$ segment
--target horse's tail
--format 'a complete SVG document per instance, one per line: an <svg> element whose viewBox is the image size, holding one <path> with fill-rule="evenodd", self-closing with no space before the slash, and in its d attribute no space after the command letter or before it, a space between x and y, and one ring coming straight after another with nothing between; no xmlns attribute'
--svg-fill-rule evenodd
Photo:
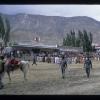
<svg viewBox="0 0 100 100"><path fill-rule="evenodd" d="M30 68L30 65L28 61L26 64L26 65L29 71Z"/></svg>
<svg viewBox="0 0 100 100"><path fill-rule="evenodd" d="M31 70L29 70L30 66L28 61L25 65L26 67L24 71L24 78L26 79L27 72Z"/></svg>
<svg viewBox="0 0 100 100"><path fill-rule="evenodd" d="M27 66L28 64L28 69L30 69L30 66L28 61Z"/></svg>

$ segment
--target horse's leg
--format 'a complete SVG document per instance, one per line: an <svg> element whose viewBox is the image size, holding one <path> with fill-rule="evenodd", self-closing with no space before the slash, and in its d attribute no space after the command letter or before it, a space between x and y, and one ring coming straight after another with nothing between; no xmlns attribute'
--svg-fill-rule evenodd
<svg viewBox="0 0 100 100"><path fill-rule="evenodd" d="M26 67L22 67L24 66L20 67L20 68L24 75L24 80L27 81L26 74L27 74Z"/></svg>
<svg viewBox="0 0 100 100"><path fill-rule="evenodd" d="M9 82L11 82L10 71L7 71L8 76L9 80Z"/></svg>

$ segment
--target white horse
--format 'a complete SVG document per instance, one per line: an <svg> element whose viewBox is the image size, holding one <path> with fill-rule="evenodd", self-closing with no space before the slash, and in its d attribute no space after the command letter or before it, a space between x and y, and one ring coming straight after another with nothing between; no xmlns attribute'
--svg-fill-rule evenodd
<svg viewBox="0 0 100 100"><path fill-rule="evenodd" d="M29 67L29 62L27 61L20 61L19 60L18 65L15 65L13 66L7 62L10 62L8 61L7 60L4 66L4 72L7 72L10 82L11 80L10 73L11 71L15 71L15 70L19 69L23 72L24 76L24 80L27 80L27 78L26 78L28 70L30 66Z"/></svg>

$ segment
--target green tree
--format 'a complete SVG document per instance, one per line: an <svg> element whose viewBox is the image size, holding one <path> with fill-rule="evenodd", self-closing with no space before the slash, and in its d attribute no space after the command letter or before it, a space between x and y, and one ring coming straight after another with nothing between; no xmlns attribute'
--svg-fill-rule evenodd
<svg viewBox="0 0 100 100"><path fill-rule="evenodd" d="M91 32L89 33L85 30L84 29L82 33L79 29L78 34L77 38L73 29L73 31L71 30L69 34L67 34L65 38L63 40L63 45L67 46L78 47L83 47L83 51L86 52L91 52L93 50L92 45L93 37Z"/></svg>
<svg viewBox="0 0 100 100"><path fill-rule="evenodd" d="M89 34L90 41L92 45L93 37L93 36L91 32Z"/></svg>
<svg viewBox="0 0 100 100"><path fill-rule="evenodd" d="M70 34L67 34L66 43L67 41L67 46L71 46L72 45L71 36Z"/></svg>
<svg viewBox="0 0 100 100"><path fill-rule="evenodd" d="M67 37L63 38L63 45L66 46L66 38Z"/></svg>
<svg viewBox="0 0 100 100"><path fill-rule="evenodd" d="M71 38L70 34L67 34L66 37L63 38L63 45L66 46L70 46L71 44Z"/></svg>
<svg viewBox="0 0 100 100"><path fill-rule="evenodd" d="M0 16L0 37L3 41L5 46L7 45L7 42L9 42L10 36L10 24L7 18L4 18L1 14Z"/></svg>
<svg viewBox="0 0 100 100"><path fill-rule="evenodd" d="M80 40L78 36L76 39L75 47L80 47Z"/></svg>
<svg viewBox="0 0 100 100"><path fill-rule="evenodd" d="M76 38L75 40L75 34L74 30L70 32L71 36L71 46L75 47L75 42Z"/></svg>
<svg viewBox="0 0 100 100"><path fill-rule="evenodd" d="M5 34L4 22L2 16L0 16L0 37L2 40Z"/></svg>
<svg viewBox="0 0 100 100"><path fill-rule="evenodd" d="M80 47L83 46L83 42L84 38L83 37L83 33L79 30L78 32L78 36L80 40L79 42L81 43L79 43Z"/></svg>
<svg viewBox="0 0 100 100"><path fill-rule="evenodd" d="M83 47L83 51L86 52L91 52L92 50L92 45L89 37L86 31L86 30L83 31L84 35Z"/></svg>

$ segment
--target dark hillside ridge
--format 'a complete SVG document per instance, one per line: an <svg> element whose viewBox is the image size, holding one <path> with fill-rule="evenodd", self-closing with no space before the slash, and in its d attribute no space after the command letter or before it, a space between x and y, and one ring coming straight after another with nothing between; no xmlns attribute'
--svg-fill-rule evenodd
<svg viewBox="0 0 100 100"><path fill-rule="evenodd" d="M10 22L11 28L11 41L17 41L15 42L24 41L29 41L33 40L33 37L40 37L40 42L46 43L57 44L61 44L64 36L72 30L74 29L74 30L77 34L78 30L82 30L87 30L87 31L92 33L94 38L93 37L93 42L98 43L100 43L100 22L95 20L95 19L85 16L66 17L52 16L37 15L25 14L21 14L11 15L3 14L3 16L7 17Z"/></svg>

